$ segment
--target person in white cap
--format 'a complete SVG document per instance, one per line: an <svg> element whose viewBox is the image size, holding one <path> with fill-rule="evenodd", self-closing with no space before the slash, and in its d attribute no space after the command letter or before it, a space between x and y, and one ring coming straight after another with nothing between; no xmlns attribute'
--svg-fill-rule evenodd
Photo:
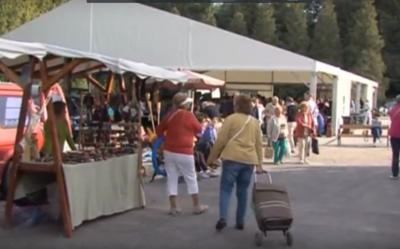
<svg viewBox="0 0 400 249"><path fill-rule="evenodd" d="M178 185L178 179L181 174L184 178L187 185L187 192L191 195L193 203L193 214L203 214L208 208L208 206L200 204L198 183L195 168L195 163L193 153L194 137L201 133L202 128L201 125L194 115L189 110L193 100L187 97L187 95L183 93L177 93L173 98L174 110L165 116L157 128L157 136L165 136L164 149L165 168L167 173L167 189L169 197L170 207L169 215L178 215L181 211L177 205Z"/></svg>

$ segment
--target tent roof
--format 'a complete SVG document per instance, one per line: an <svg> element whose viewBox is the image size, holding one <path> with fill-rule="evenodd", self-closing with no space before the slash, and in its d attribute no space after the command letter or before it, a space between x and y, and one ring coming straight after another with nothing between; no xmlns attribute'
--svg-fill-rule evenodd
<svg viewBox="0 0 400 249"><path fill-rule="evenodd" d="M123 59L115 58L94 53L84 52L78 50L65 48L58 46L41 43L34 43L13 41L0 38L0 58L5 58L11 60L20 60L28 55L33 56L41 60L47 55L54 55L60 57L90 59L102 63L112 71L117 73L132 72L143 78L151 77L157 80L169 80L173 82L184 82L187 80L187 76L184 72L173 71L157 67L147 65L143 63L139 63ZM13 65L13 63L9 63L9 67ZM61 63L65 62L61 59Z"/></svg>
<svg viewBox="0 0 400 249"><path fill-rule="evenodd" d="M340 73L340 69L298 54L282 49L205 24L137 3L89 3L85 0L72 0L5 35L8 38L22 41L41 42L130 60L137 61L169 68L182 68L192 70L217 70L232 71L237 70L315 72L320 71L333 74Z"/></svg>

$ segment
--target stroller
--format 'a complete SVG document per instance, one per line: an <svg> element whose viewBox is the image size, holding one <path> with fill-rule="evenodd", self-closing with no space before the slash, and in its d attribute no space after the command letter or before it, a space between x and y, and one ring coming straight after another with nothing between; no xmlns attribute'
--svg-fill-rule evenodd
<svg viewBox="0 0 400 249"><path fill-rule="evenodd" d="M268 173L256 174L253 190L253 205L258 226L260 231L255 234L255 242L256 246L261 246L264 237L267 237L267 231L282 231L288 246L293 245L293 239L291 233L289 232L293 219L288 196L286 189L283 187L272 183L271 175Z"/></svg>

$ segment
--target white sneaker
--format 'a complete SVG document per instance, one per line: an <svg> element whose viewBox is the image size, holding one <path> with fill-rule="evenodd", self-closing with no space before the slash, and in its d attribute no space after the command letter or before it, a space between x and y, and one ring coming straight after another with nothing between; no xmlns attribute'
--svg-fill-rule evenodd
<svg viewBox="0 0 400 249"><path fill-rule="evenodd" d="M220 175L214 170L208 170L206 173L208 176L214 178L212 177L217 177Z"/></svg>
<svg viewBox="0 0 400 249"><path fill-rule="evenodd" d="M390 178L392 180L399 180L399 176L395 176L391 175Z"/></svg>
<svg viewBox="0 0 400 249"><path fill-rule="evenodd" d="M207 179L211 177L207 174L207 173L202 171L202 172L199 173L199 177L202 179Z"/></svg>

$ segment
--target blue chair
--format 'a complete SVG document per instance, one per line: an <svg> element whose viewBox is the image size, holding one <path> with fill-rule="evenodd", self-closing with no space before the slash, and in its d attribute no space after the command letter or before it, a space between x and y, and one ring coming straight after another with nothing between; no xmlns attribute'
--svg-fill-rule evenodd
<svg viewBox="0 0 400 249"><path fill-rule="evenodd" d="M165 168L161 165L159 164L158 153L159 149L164 142L164 137L157 137L152 144L151 150L152 154L151 156L152 158L152 164L154 172L152 178L150 182L153 182L156 176L159 175L166 177L167 175Z"/></svg>

